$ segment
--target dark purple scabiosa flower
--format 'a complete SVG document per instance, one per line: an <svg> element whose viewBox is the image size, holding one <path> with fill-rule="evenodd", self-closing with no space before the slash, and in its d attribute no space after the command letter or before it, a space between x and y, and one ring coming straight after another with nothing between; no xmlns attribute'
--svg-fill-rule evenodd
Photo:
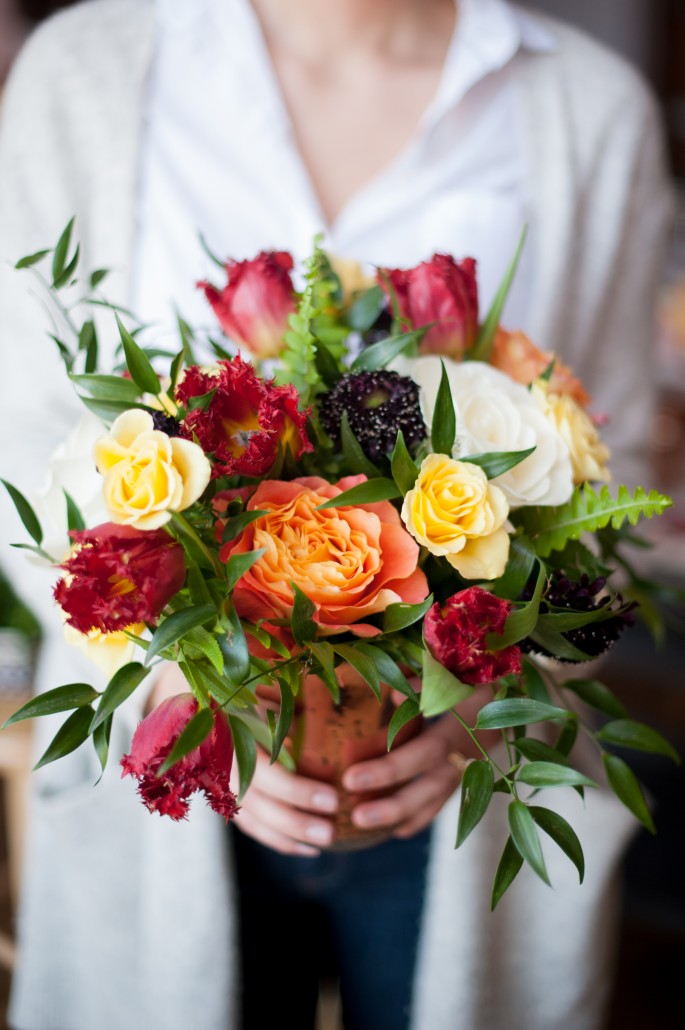
<svg viewBox="0 0 685 1030"><path fill-rule="evenodd" d="M592 580L584 573L576 582L559 570L553 570L539 612L544 613L551 607L568 609L576 612L611 611L611 615L606 615L600 620L562 633L563 638L590 657L596 657L604 653L617 641L624 629L634 624L635 619L633 611L637 603L624 604L621 595L600 595L607 582L602 576ZM555 655L531 639L527 638L519 644L524 652L534 652L554 657Z"/></svg>
<svg viewBox="0 0 685 1030"><path fill-rule="evenodd" d="M374 462L392 452L400 429L403 434L408 450L413 454L427 434L419 403L419 387L412 379L387 370L379 370L348 374L342 377L335 387L320 399L321 423L338 450L341 446L341 425L343 413L347 413L349 425L365 453Z"/></svg>

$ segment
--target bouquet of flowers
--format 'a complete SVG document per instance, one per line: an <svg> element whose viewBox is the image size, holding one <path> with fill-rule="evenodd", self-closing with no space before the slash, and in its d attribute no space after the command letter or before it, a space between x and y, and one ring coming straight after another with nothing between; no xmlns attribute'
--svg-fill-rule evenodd
<svg viewBox="0 0 685 1030"><path fill-rule="evenodd" d="M80 325L68 310L75 340L54 334L68 374L85 405L102 423L93 453L109 520L88 527L74 497L65 494L72 549L65 557L47 554L39 519L23 494L5 483L37 552L60 567L54 596L71 640L116 658L114 671L103 693L83 684L59 686L29 701L10 720L70 711L38 765L53 761L91 739L104 769L113 715L162 661L178 663L188 691L163 702L141 721L121 765L151 811L182 819L196 790L227 820L240 810L228 778L236 755L241 795L248 789L259 745L292 768L298 759L297 713L309 681L316 680L339 712L350 672L388 708L387 747L415 720L451 712L472 739L478 758L466 763L456 845L473 831L497 792L508 796L509 832L493 887L493 907L526 861L548 883L538 830L548 834L583 874L583 853L575 832L557 812L532 803L539 788L597 786L573 765L576 734L588 733L601 753L609 786L644 825L654 829L639 783L614 746L678 755L655 730L630 720L621 703L601 682L574 670L607 649L633 620L633 605L608 584L635 522L662 512L671 501L655 491L608 488L608 456L582 384L556 357L499 324L518 252L486 318L479 320L475 261L438 255L410 270L378 269L374 281L337 264L316 245L296 291L290 254L262 253L255 260L219 262L226 283L200 283L223 331L203 339L179 318L180 348L173 354L142 342L141 328L100 294L104 269L80 285L70 223L54 250L24 257L17 267L53 266L47 284L57 305L65 288L79 292ZM99 371L95 305L117 317L121 363L115 370ZM472 727L460 713L461 704L482 684L491 692ZM477 738L480 730L499 730L504 748L489 753ZM198 346L213 354L214 364L197 364Z"/></svg>

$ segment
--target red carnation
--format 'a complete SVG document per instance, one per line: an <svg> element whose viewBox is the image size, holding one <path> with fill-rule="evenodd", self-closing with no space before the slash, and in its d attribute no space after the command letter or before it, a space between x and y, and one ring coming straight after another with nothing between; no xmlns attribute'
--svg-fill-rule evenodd
<svg viewBox="0 0 685 1030"><path fill-rule="evenodd" d="M231 260L225 265L228 276L228 284L221 290L206 282L199 283L225 334L239 345L243 345L260 358L276 357L282 348L290 314L296 310L295 292L290 274L294 261L288 252L260 252L256 259L239 262Z"/></svg>
<svg viewBox="0 0 685 1030"><path fill-rule="evenodd" d="M189 368L176 391L177 400L186 406L191 398L215 391L209 405L188 412L183 420L182 433L190 439L194 434L205 452L213 454L212 477L237 474L255 477L264 475L275 462L280 446L288 447L296 459L313 448L306 434L307 413L298 409L299 395L292 385L279 386L258 377L252 365L237 357L230 361L219 361L216 373L202 371L196 366Z"/></svg>
<svg viewBox="0 0 685 1030"><path fill-rule="evenodd" d="M519 646L511 646L495 651L488 649L486 641L489 634L501 634L512 603L499 598L476 585L457 593L448 599L442 607L436 602L424 617L424 640L433 657L465 683L473 685L493 682L503 676L521 673L521 654Z"/></svg>
<svg viewBox="0 0 685 1030"><path fill-rule="evenodd" d="M449 255L435 254L432 259L408 270L379 270L378 281L391 303L393 290L402 316L415 329L431 323L435 323L424 336L419 349L422 354L439 354L458 359L475 343L478 326L478 294L474 259L467 258L458 263Z"/></svg>
<svg viewBox="0 0 685 1030"><path fill-rule="evenodd" d="M192 693L182 693L164 701L141 722L134 733L130 753L121 759L122 776L130 775L138 779L138 793L149 810L179 820L186 816L189 808L188 797L196 791L202 791L210 807L228 821L238 810L236 799L228 786L233 756L233 744L227 716L220 708L214 711L214 724L209 734L201 744L162 775L157 774L178 738L198 709L198 704Z"/></svg>
<svg viewBox="0 0 685 1030"><path fill-rule="evenodd" d="M105 523L92 529L72 532L70 536L78 546L61 567L69 574L58 582L54 590L54 598L64 611L69 624L84 635L94 628L106 633L118 631L136 623L154 623L167 604L184 584L186 570L183 549L163 530L143 531L124 525Z"/></svg>

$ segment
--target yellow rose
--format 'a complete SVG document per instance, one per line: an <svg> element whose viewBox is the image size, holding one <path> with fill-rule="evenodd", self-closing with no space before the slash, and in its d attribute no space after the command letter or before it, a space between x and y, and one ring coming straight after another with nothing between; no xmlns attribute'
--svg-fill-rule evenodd
<svg viewBox="0 0 685 1030"><path fill-rule="evenodd" d="M123 631L104 633L95 628L85 634L80 632L68 624L64 625L65 640L70 644L80 649L100 670L109 679L123 666L134 660L135 644ZM139 637L147 628L144 623L130 625L127 630Z"/></svg>
<svg viewBox="0 0 685 1030"><path fill-rule="evenodd" d="M433 554L446 557L450 564L466 579L495 579L504 572L509 552L509 538L504 525L508 515L508 504L502 490L489 482L481 467L438 454L430 454L423 462L414 488L405 495L402 518L411 534Z"/></svg>
<svg viewBox="0 0 685 1030"><path fill-rule="evenodd" d="M532 389L539 404L559 433L567 446L571 458L574 486L589 481L609 482L611 474L606 464L610 457L610 450L601 440L597 429L588 415L570 395L550 393L545 384L536 383Z"/></svg>
<svg viewBox="0 0 685 1030"><path fill-rule="evenodd" d="M209 483L211 472L209 461L200 447L195 443L178 438L172 438L154 428L152 416L141 409L131 409L118 417L112 425L109 436L96 441L94 455L97 468L104 477L103 493L106 505L114 522L133 526L142 530L156 529L168 521L172 512L184 510L197 500Z"/></svg>

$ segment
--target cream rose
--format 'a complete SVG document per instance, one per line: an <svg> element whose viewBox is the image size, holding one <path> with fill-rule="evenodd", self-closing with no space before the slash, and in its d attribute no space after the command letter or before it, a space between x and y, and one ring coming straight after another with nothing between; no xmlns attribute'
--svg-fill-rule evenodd
<svg viewBox="0 0 685 1030"><path fill-rule="evenodd" d="M423 460L415 487L406 494L401 514L407 528L417 541L433 554L444 557L465 579L495 579L505 571L509 550L509 538L504 526L509 510L504 493L488 480L482 469L475 465L438 454L432 454Z"/></svg>
<svg viewBox="0 0 685 1030"><path fill-rule="evenodd" d="M496 479L512 508L530 505L555 505L564 503L570 498L573 488L572 467L567 445L526 388L491 366L479 361L456 363L449 359L444 359L457 416L457 438L453 453L456 459L487 452L517 451L535 447L534 452L522 462ZM390 366L403 375L410 376L421 387L421 404L425 422L430 428L441 375L440 358L435 355L416 358L399 358Z"/></svg>
<svg viewBox="0 0 685 1030"><path fill-rule="evenodd" d="M585 411L568 395L550 393L544 383L535 383L532 389L533 396L562 437L567 445L572 463L574 484L579 484L589 481L610 482L611 474L607 466L610 455L609 448L602 442L597 429Z"/></svg>
<svg viewBox="0 0 685 1030"><path fill-rule="evenodd" d="M178 438L172 438L154 428L152 416L142 409L131 409L118 417L111 427L110 435L97 441L94 448L94 456L97 467L104 477L103 493L112 521L143 530L157 529L169 520L172 512L184 510L198 499L209 483L211 472L209 461L200 447L195 443Z"/></svg>

